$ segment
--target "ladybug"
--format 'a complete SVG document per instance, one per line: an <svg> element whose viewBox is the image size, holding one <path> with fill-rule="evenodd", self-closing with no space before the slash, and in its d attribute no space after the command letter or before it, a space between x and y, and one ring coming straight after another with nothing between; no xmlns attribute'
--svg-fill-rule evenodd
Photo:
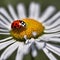
<svg viewBox="0 0 60 60"><path fill-rule="evenodd" d="M11 28L14 29L20 29L21 27L25 27L26 25L24 21L20 20L16 20L12 22L14 23L11 24Z"/></svg>

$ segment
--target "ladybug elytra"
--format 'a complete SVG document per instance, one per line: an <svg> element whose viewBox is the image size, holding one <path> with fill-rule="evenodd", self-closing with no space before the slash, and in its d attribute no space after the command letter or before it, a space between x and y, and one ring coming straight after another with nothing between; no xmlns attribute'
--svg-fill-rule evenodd
<svg viewBox="0 0 60 60"><path fill-rule="evenodd" d="M24 21L20 20L16 20L12 22L14 23L11 24L11 28L14 29L20 29L21 27L25 27L26 25Z"/></svg>

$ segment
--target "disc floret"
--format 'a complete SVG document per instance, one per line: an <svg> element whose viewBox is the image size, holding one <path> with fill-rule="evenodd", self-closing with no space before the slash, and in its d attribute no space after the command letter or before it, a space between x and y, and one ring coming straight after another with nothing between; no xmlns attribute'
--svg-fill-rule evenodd
<svg viewBox="0 0 60 60"><path fill-rule="evenodd" d="M34 19L29 19L29 18L26 18L22 20L15 20L18 21L18 22L14 22L11 24L16 23L16 26L14 28L12 27L10 32L13 37L13 38L20 41L23 41L24 40L24 36L26 36L27 37L27 39L34 38L41 36L43 34L44 31L44 26L42 25L42 23L39 22L37 20L34 20ZM20 21L22 21L22 23ZM20 23L19 22L20 22ZM11 25L12 26L12 25ZM19 26L18 25L19 25ZM18 26L18 27L17 27Z"/></svg>

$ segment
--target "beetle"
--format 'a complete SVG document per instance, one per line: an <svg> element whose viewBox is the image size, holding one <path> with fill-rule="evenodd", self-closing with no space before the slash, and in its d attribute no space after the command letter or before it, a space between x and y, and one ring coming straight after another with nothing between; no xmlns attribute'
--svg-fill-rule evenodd
<svg viewBox="0 0 60 60"><path fill-rule="evenodd" d="M21 27L25 27L26 25L26 23L24 21L20 20L16 20L12 22L11 27L13 29L20 29Z"/></svg>

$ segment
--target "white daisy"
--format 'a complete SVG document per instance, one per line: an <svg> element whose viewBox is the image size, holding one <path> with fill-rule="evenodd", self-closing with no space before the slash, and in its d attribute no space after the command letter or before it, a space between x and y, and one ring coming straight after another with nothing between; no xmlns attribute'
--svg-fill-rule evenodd
<svg viewBox="0 0 60 60"><path fill-rule="evenodd" d="M12 5L8 5L8 8L10 15L8 13L5 9L6 8L0 7L0 35L6 35L10 36L4 39L1 39L0 42L0 51L5 48L6 48L5 51L1 54L0 59L1 60L5 60L11 55L12 55L13 52L17 49L18 49L15 60L22 60L24 55L29 53L31 49L32 56L35 57L37 55L37 51L35 47L38 47L36 48L40 50L42 49L43 51L50 60L57 60L57 58L52 54L54 53L58 55L59 57L60 55L60 49L59 45L57 45L49 43L47 42L60 43L60 11L58 12L52 17L51 16L56 10L54 6L49 6L42 14L41 16L40 13L40 5L37 3L32 2L29 7L29 17L26 16L26 13L24 5L25 4L21 4L21 3L17 5L17 9L18 17L17 14L15 12L14 7L13 9ZM40 14L40 18L39 16Z"/></svg>

